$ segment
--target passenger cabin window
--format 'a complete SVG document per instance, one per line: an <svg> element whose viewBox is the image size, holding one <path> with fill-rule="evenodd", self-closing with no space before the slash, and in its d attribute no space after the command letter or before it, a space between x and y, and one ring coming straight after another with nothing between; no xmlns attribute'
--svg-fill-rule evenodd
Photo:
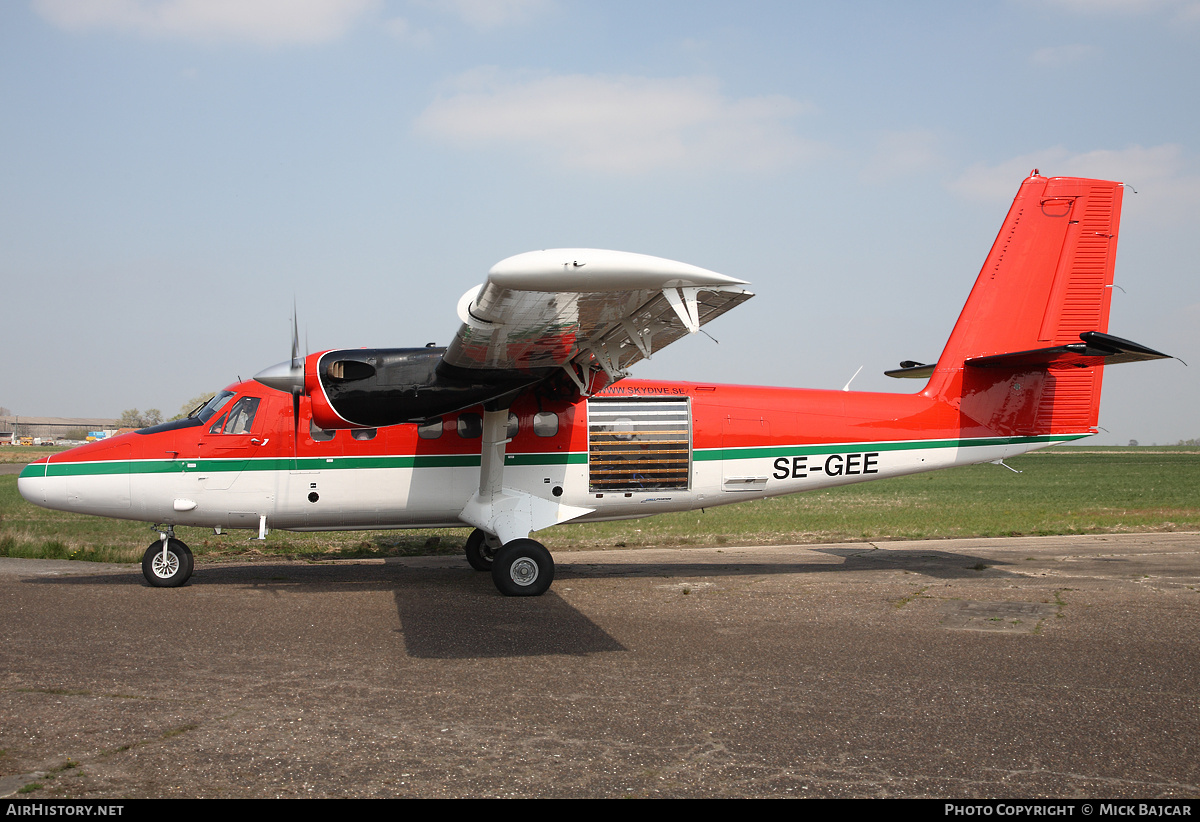
<svg viewBox="0 0 1200 822"><path fill-rule="evenodd" d="M533 430L535 434L540 437L551 437L557 434L559 426L559 420L558 415L552 412L538 412L533 419Z"/></svg>
<svg viewBox="0 0 1200 822"><path fill-rule="evenodd" d="M310 419L310 437L316 442L327 442L333 440L337 430L326 430L316 425L314 421Z"/></svg>
<svg viewBox="0 0 1200 822"><path fill-rule="evenodd" d="M377 433L377 429L373 428L368 429L352 429L351 434L353 439L359 441L368 441L374 439Z"/></svg>
<svg viewBox="0 0 1200 822"><path fill-rule="evenodd" d="M457 428L459 436L464 439L473 439L482 437L482 418L479 414L473 413L466 413L459 416L457 424Z"/></svg>
<svg viewBox="0 0 1200 822"><path fill-rule="evenodd" d="M516 437L519 432L519 421L517 416L510 412L508 416L507 424L506 437L510 439Z"/></svg>
<svg viewBox="0 0 1200 822"><path fill-rule="evenodd" d="M255 416L261 399L257 397L241 397L230 410L224 430L224 434L250 434Z"/></svg>
<svg viewBox="0 0 1200 822"><path fill-rule="evenodd" d="M441 418L424 422L419 424L417 429L418 437L422 439L437 439L442 435L443 427L443 423Z"/></svg>

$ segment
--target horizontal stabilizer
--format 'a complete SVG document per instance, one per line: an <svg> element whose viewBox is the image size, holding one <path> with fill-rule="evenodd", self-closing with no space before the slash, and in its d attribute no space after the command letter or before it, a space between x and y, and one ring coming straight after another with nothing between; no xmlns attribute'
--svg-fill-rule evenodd
<svg viewBox="0 0 1200 822"><path fill-rule="evenodd" d="M905 360L900 363L901 368L889 370L884 372L885 375L893 378L926 379L930 378L934 371L936 364L925 364L914 361Z"/></svg>
<svg viewBox="0 0 1200 822"><path fill-rule="evenodd" d="M1082 343L1064 345L983 357L967 358L964 365L977 368L996 368L1087 367L1168 358L1172 356L1121 338L1098 332L1084 332L1079 334Z"/></svg>

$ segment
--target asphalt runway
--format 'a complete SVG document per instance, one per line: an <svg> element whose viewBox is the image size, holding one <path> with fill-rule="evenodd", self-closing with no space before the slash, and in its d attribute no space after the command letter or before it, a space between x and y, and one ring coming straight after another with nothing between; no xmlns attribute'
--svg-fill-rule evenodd
<svg viewBox="0 0 1200 822"><path fill-rule="evenodd" d="M36 783L26 798L77 797L849 797L1072 798L1200 796L1200 534L1153 534L771 547L558 553L555 587L540 599L504 599L460 558L425 558L314 564L276 561L200 566L186 588L150 589L136 568L0 559L0 605L5 635L0 657L0 796Z"/></svg>

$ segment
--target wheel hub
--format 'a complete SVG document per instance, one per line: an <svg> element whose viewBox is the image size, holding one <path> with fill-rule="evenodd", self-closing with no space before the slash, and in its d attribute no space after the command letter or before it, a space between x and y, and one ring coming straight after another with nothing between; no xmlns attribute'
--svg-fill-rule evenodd
<svg viewBox="0 0 1200 822"><path fill-rule="evenodd" d="M175 553L171 552L167 552L165 556L161 553L157 554L152 563L152 567L155 574L160 577L166 579L174 575L179 569L179 559Z"/></svg>
<svg viewBox="0 0 1200 822"><path fill-rule="evenodd" d="M520 558L510 566L510 576L514 583L523 587L533 584L538 579L539 571L537 563L531 559L527 558Z"/></svg>

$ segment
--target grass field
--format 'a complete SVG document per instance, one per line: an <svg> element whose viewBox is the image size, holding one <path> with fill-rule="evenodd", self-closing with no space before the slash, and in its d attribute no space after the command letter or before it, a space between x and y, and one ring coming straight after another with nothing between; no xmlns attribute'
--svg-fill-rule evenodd
<svg viewBox="0 0 1200 822"><path fill-rule="evenodd" d="M536 536L554 551L624 547L743 544L776 544L1147 531L1200 530L1200 451L1193 447L1059 447L1008 460L1021 475L989 463L693 512L662 515L643 520L557 526ZM55 558L117 562L137 562L156 534L148 525L45 510L26 503L16 491L16 475L0 475L0 556ZM468 529L302 533L273 532L266 542L248 541L249 531L233 531L217 537L210 529L179 528L177 532L201 561L260 556L285 556L318 559L460 553ZM26 462L48 452L42 448L0 449L0 462Z"/></svg>

